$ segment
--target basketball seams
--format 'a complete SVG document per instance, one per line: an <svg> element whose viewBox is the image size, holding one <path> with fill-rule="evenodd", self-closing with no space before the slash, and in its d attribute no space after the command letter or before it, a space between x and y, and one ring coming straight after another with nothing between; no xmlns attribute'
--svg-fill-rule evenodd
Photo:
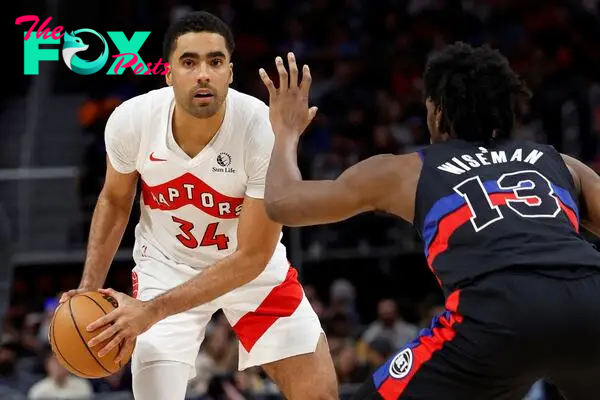
<svg viewBox="0 0 600 400"><path fill-rule="evenodd" d="M63 361L70 367L72 371L76 371L81 377L88 378L93 378L74 367L71 363L70 364L67 360L62 354L56 342L54 327L54 321L51 321L49 330L51 339L50 344L52 348L57 354L61 359ZM64 303L59 305L59 307L55 311L56 314Z"/></svg>
<svg viewBox="0 0 600 400"><path fill-rule="evenodd" d="M103 308L101 304L99 304L96 300L89 296L85 294L82 294L82 296L86 297L96 304L99 308L103 310L105 314L107 314L112 310L107 311ZM122 344L119 344L118 346L118 350L120 353L122 346ZM118 365L120 367L124 366L121 363L120 361Z"/></svg>
<svg viewBox="0 0 600 400"><path fill-rule="evenodd" d="M89 296L85 294L81 294L82 297L86 297L87 298L96 304L105 314L105 315L109 313L111 310L108 311L104 309L101 304L99 304L96 300Z"/></svg>
<svg viewBox="0 0 600 400"><path fill-rule="evenodd" d="M72 321L75 327L75 329L79 336L83 344L84 343L85 344L85 348L100 367L105 371L110 374L114 373L105 368L103 364L98 360L96 356L93 352L87 345L87 343L82 334L80 330L74 315L72 308L71 302L72 298L70 298L69 301L69 310L71 318ZM102 307L100 307L104 314L106 314L106 313Z"/></svg>

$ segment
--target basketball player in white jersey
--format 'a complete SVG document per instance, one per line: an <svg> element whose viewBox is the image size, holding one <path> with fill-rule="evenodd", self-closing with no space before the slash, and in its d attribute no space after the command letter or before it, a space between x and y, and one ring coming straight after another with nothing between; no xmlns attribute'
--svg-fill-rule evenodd
<svg viewBox="0 0 600 400"><path fill-rule="evenodd" d="M111 290L101 290L116 297L120 307L87 329L92 331L109 323L113 324L90 342L90 347L109 339L110 343L96 356L101 357L111 348L135 345L132 361L133 391L137 400L184 400L188 380L194 375L194 364L210 317L221 308L239 338L239 369L261 365L288 399L337 399L337 384L332 361L319 320L306 298L281 242L281 226L269 220L263 202L265 179L274 140L267 106L259 100L229 88L233 75L230 59L234 46L231 32L221 20L209 13L191 13L176 23L166 32L165 53L171 68L166 76L168 86L127 100L112 113L106 127L105 137L108 156L106 179L93 216L86 263L79 289L65 294L63 301L79 291L102 289L112 259L118 247L129 217L137 181L141 181L141 218L136 228L133 279L133 298Z"/></svg>

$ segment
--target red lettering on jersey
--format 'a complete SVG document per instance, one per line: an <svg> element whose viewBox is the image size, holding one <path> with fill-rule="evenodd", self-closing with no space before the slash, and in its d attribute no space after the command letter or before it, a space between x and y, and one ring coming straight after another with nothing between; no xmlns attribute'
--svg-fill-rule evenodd
<svg viewBox="0 0 600 400"><path fill-rule="evenodd" d="M192 205L198 209L213 217L224 219L232 219L238 217L242 209L243 198L232 197L222 194L210 186L200 179L190 173L186 173L180 177L156 186L149 186L142 179L142 197L145 205L152 209L157 209L166 211L175 210L187 205Z"/></svg>

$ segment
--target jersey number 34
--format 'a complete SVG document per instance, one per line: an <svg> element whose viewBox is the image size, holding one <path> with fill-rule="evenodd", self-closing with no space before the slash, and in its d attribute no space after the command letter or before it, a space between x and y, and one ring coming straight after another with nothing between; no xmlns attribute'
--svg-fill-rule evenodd
<svg viewBox="0 0 600 400"><path fill-rule="evenodd" d="M194 224L188 221L173 216L172 218L175 223L178 223L181 231L182 232L175 237L187 248L194 249L200 246L211 246L216 245L219 250L224 250L228 248L229 237L224 234L217 234L218 222L209 224L204 233L200 242L198 240L195 236L192 231L194 228Z"/></svg>
<svg viewBox="0 0 600 400"><path fill-rule="evenodd" d="M496 193L489 193L486 189L488 182L484 185L479 176L471 177L454 187L454 191L464 198L471 212L471 223L477 232L504 218L503 214L498 205L505 204L513 212L524 218L554 218L560 213L561 209L557 198L549 180L536 170L526 170L503 174L495 183L501 192Z"/></svg>

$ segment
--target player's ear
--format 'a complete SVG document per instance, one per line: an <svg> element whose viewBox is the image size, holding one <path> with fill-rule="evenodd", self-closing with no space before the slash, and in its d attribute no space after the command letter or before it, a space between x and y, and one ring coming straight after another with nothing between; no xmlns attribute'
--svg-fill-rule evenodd
<svg viewBox="0 0 600 400"><path fill-rule="evenodd" d="M172 86L172 74L170 66L168 69L167 67L167 71L165 75L165 78L167 85Z"/></svg>
<svg viewBox="0 0 600 400"><path fill-rule="evenodd" d="M172 86L172 67L171 63L167 60L165 63L165 70L166 70L165 74L165 78L167 85Z"/></svg>
<svg viewBox="0 0 600 400"><path fill-rule="evenodd" d="M233 80L233 63L229 63L230 75L229 79L228 84L232 84Z"/></svg>

